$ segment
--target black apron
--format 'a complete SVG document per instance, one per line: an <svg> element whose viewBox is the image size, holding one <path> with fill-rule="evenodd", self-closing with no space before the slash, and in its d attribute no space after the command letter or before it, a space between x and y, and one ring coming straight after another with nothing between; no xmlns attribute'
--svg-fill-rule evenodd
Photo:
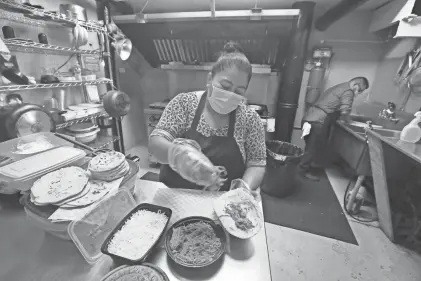
<svg viewBox="0 0 421 281"><path fill-rule="evenodd" d="M233 179L242 178L246 168L241 152L234 137L234 133L236 114L236 110L235 110L229 114L229 121L228 136L214 136L206 137L199 133L197 129L206 101L207 93L205 92L201 98L190 129L182 136L183 138L195 140L200 146L204 155L206 155L215 166L222 166L226 168L227 172L227 180L221 188L220 191L228 191L230 187L231 182ZM159 180L171 188L196 189L203 189L204 187L188 181L183 178L169 167L169 165L161 165Z"/></svg>

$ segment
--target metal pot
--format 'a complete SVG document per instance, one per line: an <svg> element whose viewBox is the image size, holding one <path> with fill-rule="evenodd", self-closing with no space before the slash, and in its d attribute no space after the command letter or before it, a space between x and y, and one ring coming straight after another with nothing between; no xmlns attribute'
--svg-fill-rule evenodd
<svg viewBox="0 0 421 281"><path fill-rule="evenodd" d="M97 118L97 123L100 130L99 134L103 136L113 136L112 129L113 121L112 117L104 116L102 116Z"/></svg>
<svg viewBox="0 0 421 281"><path fill-rule="evenodd" d="M83 21L87 21L87 14L86 9L78 5L70 4L60 4L59 9L60 13L63 14L72 19L77 19Z"/></svg>

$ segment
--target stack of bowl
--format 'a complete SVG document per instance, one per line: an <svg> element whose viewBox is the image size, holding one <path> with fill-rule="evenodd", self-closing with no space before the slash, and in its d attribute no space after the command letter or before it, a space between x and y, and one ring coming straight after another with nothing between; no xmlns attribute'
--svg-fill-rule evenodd
<svg viewBox="0 0 421 281"><path fill-rule="evenodd" d="M95 141L100 130L97 125L95 125L91 122L84 122L86 123L81 123L73 125L67 128L66 127L67 134L68 134L74 137L76 141L86 144Z"/></svg>

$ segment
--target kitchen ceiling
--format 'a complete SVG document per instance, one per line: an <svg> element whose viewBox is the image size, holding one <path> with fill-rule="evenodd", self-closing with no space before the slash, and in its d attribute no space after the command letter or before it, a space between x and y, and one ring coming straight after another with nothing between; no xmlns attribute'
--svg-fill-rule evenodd
<svg viewBox="0 0 421 281"><path fill-rule="evenodd" d="M210 4L210 0L175 0L171 1L165 0L149 0L144 12L145 13L179 12L184 11L202 11L209 10ZM216 0L216 9L219 10L248 9L254 7L257 1L257 6L264 9L274 9L291 8L291 5L297 1L293 0L237 0ZM365 4L361 5L358 9L371 10L375 9L390 1L390 0L368 0ZM148 0L126 0L132 7L135 12L139 12ZM328 8L343 0L314 0L318 7ZM393 1L400 1L398 0L392 0Z"/></svg>

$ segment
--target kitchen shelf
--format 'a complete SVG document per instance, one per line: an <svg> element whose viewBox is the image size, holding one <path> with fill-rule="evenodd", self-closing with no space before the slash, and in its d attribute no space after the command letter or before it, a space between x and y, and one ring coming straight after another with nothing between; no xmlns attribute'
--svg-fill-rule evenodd
<svg viewBox="0 0 421 281"><path fill-rule="evenodd" d="M94 149L103 149L112 144L120 139L118 136L104 136L98 135L98 136L94 142L86 144Z"/></svg>
<svg viewBox="0 0 421 281"><path fill-rule="evenodd" d="M46 84L23 85L14 85L0 86L0 92L12 91L33 90L37 89L54 88L73 87L77 86L94 85L104 84L108 83L112 83L112 80L107 78L102 78L95 80L91 81L69 82L58 83Z"/></svg>
<svg viewBox="0 0 421 281"><path fill-rule="evenodd" d="M81 118L72 120L62 123L56 125L56 130L64 128L71 126L75 124L86 122L93 119L104 116L108 116L109 115L105 112L100 112Z"/></svg>
<svg viewBox="0 0 421 281"><path fill-rule="evenodd" d="M11 51L34 53L46 54L55 55L80 54L87 55L100 55L100 50L85 50L67 47L58 46L38 43L33 41L26 41L14 39L7 39L3 41L9 49Z"/></svg>
<svg viewBox="0 0 421 281"><path fill-rule="evenodd" d="M67 16L62 15L58 12L50 11L52 12L46 11L42 9L36 8L6 0L0 0L0 9L10 12L16 13L23 14L25 18L29 18L31 20L39 20L58 23L59 24L72 27L78 24L85 28L89 31L101 33L106 33L106 28L100 22L96 21L83 21L75 19L68 18ZM25 19L21 22L25 23Z"/></svg>

